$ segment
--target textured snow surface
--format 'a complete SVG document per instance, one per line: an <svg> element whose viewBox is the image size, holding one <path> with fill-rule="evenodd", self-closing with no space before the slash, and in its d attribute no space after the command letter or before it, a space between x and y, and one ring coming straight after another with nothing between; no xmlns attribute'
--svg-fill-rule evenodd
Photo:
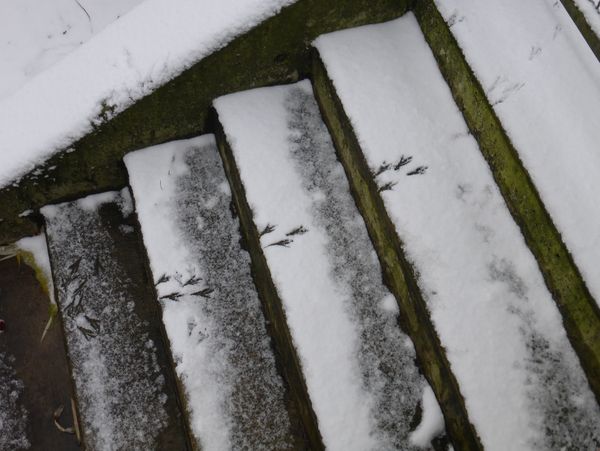
<svg viewBox="0 0 600 451"><path fill-rule="evenodd" d="M1 0L0 5L0 57L2 61L0 68L0 100L10 95L32 78L54 64L135 6L143 0Z"/></svg>
<svg viewBox="0 0 600 451"><path fill-rule="evenodd" d="M206 0L146 0L129 13L32 80L16 93L0 102L0 152L2 160L0 167L0 187L23 175L57 151L68 146L91 130L102 112L109 108L117 113L214 51L224 46L231 40L277 12L284 6L291 4L295 0L221 0L217 2Z"/></svg>
<svg viewBox="0 0 600 451"><path fill-rule="evenodd" d="M185 388L192 417L193 431L204 450L241 449L258 450L277 449L292 449L293 444L290 440L290 422L284 401L285 389L277 371L259 300L250 272L250 256L241 247L239 225L231 210L231 194L213 136L208 135L190 140L172 142L126 155L126 162L152 270L163 310L163 318L177 365L177 371Z"/></svg>
<svg viewBox="0 0 600 451"><path fill-rule="evenodd" d="M451 96L413 15L409 14L402 18L385 24L354 29L320 37L316 43L347 113L351 119L388 211L404 244L404 248L417 273L419 284L465 400L468 412L487 450L595 449L600 442L600 411L567 338L558 311L535 262L494 183L491 173Z"/></svg>
<svg viewBox="0 0 600 451"><path fill-rule="evenodd" d="M124 217L131 213L131 199L127 190L120 192L90 196L82 200L43 208L42 212L46 218L50 251L68 348L87 445L90 449L108 450L127 449L144 450L151 449L157 436L168 421L165 405L168 396L163 392L165 381L158 364L155 345L146 331L148 325L140 320L135 309L135 300L127 287L132 284L113 256L114 248L111 233L102 222L98 209L104 204L113 203L118 205Z"/></svg>
<svg viewBox="0 0 600 451"><path fill-rule="evenodd" d="M600 251L600 204L597 199L600 188L600 129L594 119L600 117L600 65L560 2L551 0L533 1L508 0L500 2L484 2L477 0L446 0L436 2L474 71L531 177L595 299L600 303L600 266L597 262Z"/></svg>
<svg viewBox="0 0 600 451"><path fill-rule="evenodd" d="M294 85L260 89L218 98L215 104L235 157L274 281L283 302L292 335L302 363L309 392L325 444L331 450L412 449L408 436L426 384L415 366L413 345L397 324L398 307L395 300L383 285L380 266L364 225L351 196L341 164L337 161L331 141L308 82Z"/></svg>
<svg viewBox="0 0 600 451"><path fill-rule="evenodd" d="M587 21L595 33L600 37L600 5L598 0L573 0L577 6L583 13Z"/></svg>
<svg viewBox="0 0 600 451"><path fill-rule="evenodd" d="M23 382L18 379L13 368L14 357L3 352L0 352L0 449L4 451L14 451L31 448L27 435L27 422L28 412L20 401L24 388Z"/></svg>

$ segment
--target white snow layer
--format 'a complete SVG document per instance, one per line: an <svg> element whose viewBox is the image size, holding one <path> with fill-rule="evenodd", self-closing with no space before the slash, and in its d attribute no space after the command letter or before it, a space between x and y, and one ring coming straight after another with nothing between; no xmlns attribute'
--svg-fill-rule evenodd
<svg viewBox="0 0 600 451"><path fill-rule="evenodd" d="M333 450L413 449L410 439L411 424L427 385L415 366L413 345L397 324L398 309L395 299L383 285L380 266L365 227L352 198L341 164L337 161L332 143L321 117L309 83L305 81L294 85L258 89L219 98L214 102L236 161L274 282L283 303L291 333L301 361L309 393L325 445ZM425 446L444 429L435 428L420 440Z"/></svg>
<svg viewBox="0 0 600 451"><path fill-rule="evenodd" d="M129 13L30 81L17 92L0 102L0 153L2 161L0 168L0 186L8 184L32 169L55 152L68 146L91 130L100 113L108 107L117 113L213 52L296 0L222 0L215 2L204 0L146 0Z"/></svg>
<svg viewBox="0 0 600 451"><path fill-rule="evenodd" d="M0 57L2 61L0 68L0 101L13 93L32 78L54 64L135 6L144 0L46 0L41 2L37 0L1 0L0 5Z"/></svg>
<svg viewBox="0 0 600 451"><path fill-rule="evenodd" d="M131 200L128 190L96 195L73 202L43 207L41 211L46 218L48 240L69 355L73 368L73 373L87 446L93 449L106 450L129 449L142 450L152 448L155 439L169 422L165 406L168 396L163 392L166 381L158 362L156 345L148 333L149 323L140 319L137 312L136 299L129 288L134 285L120 263L116 259L112 235L117 232L108 229L100 217L99 209L103 204L112 203L116 204L124 218L131 213ZM121 234L131 233L128 229L122 229Z"/></svg>
<svg viewBox="0 0 600 451"><path fill-rule="evenodd" d="M583 13L586 20L596 35L600 37L600 0L574 0L574 1L578 8Z"/></svg>
<svg viewBox="0 0 600 451"><path fill-rule="evenodd" d="M213 135L207 135L195 139L172 142L128 154L125 158L136 202L136 208L163 312L163 319L177 365L177 371L185 389L193 431L202 448L208 450L241 449L291 449L294 444L289 442L290 423L284 402L285 390L277 372L258 297L250 272L250 257L241 247L238 221L231 212L231 195Z"/></svg>
<svg viewBox="0 0 600 451"><path fill-rule="evenodd" d="M54 293L54 288L46 238L44 233L36 236L23 238L15 243L15 247L31 254L33 258L33 262L42 273L41 275L45 278L44 289L46 289L51 302L55 304Z"/></svg>
<svg viewBox="0 0 600 451"><path fill-rule="evenodd" d="M592 449L600 443L600 412L562 325L561 318L536 264L494 183L491 173L451 96L413 15L409 13L396 21L339 32L320 37L315 43L356 132L387 209L404 244L404 249L418 276L418 282L462 393L470 416L487 450ZM507 2L487 2L485 16L490 18L487 28L491 36L497 15L489 9L502 8ZM514 54L517 46L507 45L504 52ZM507 27L504 33L511 39L511 28Z"/></svg>
<svg viewBox="0 0 600 451"><path fill-rule="evenodd" d="M600 303L600 266L596 263L600 252L600 204L597 199L600 188L600 129L594 121L600 116L600 65L560 2L551 0L532 1L508 0L499 2L472 0L445 0L436 2L486 93L532 179L596 301Z"/></svg>

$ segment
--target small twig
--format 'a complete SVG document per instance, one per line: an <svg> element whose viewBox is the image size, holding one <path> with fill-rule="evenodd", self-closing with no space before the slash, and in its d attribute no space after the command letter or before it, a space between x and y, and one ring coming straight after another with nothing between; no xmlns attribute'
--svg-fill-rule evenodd
<svg viewBox="0 0 600 451"><path fill-rule="evenodd" d="M82 334L83 334L87 341L96 336L97 336L97 333L95 331L79 326L78 327L78 328Z"/></svg>
<svg viewBox="0 0 600 451"><path fill-rule="evenodd" d="M78 0L74 0L77 4L84 12L88 18L88 19L91 24L91 17L87 10L84 8Z"/></svg>

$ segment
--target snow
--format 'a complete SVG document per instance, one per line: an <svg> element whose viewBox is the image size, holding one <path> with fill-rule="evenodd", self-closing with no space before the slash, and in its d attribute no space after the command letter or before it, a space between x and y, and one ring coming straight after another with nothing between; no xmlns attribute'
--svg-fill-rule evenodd
<svg viewBox="0 0 600 451"><path fill-rule="evenodd" d="M0 443L0 449L8 451L15 451L25 449L29 449L31 445L29 441L27 433L28 425L28 412L20 401L24 390L24 384L16 375L13 367L14 363L14 357L4 352L0 351L0 401Z"/></svg>
<svg viewBox="0 0 600 451"><path fill-rule="evenodd" d="M586 20L596 35L600 37L600 12L598 0L574 0L574 2L578 8L583 13Z"/></svg>
<svg viewBox="0 0 600 451"><path fill-rule="evenodd" d="M444 431L444 420L443 415L435 397L433 391L429 386L424 390L422 403L423 409L423 417L421 423L411 435L410 440L413 445L423 448L427 447L431 441L431 438L436 437Z"/></svg>
<svg viewBox="0 0 600 451"><path fill-rule="evenodd" d="M410 442L411 424L427 385L414 363L414 347L398 326L398 308L395 300L382 283L381 269L364 224L351 196L342 166L337 160L332 143L321 117L309 83L305 81L294 85L258 89L219 98L214 103L232 149L261 240L272 277L283 304L290 329L303 369L307 386L325 445L332 450L414 449ZM423 444L435 437L423 438Z"/></svg>
<svg viewBox="0 0 600 451"><path fill-rule="evenodd" d="M113 238L116 231L109 229L100 217L99 208L108 203L115 203L125 217L131 204L127 189L109 194L94 195L79 201L44 207L41 212L46 217L49 246L69 356L73 367L73 374L87 447L95 449L151 449L157 436L168 423L166 407L167 396L164 392L165 380L157 358L157 349L149 334L149 325L138 317L139 301L133 294L133 283L117 259Z"/></svg>
<svg viewBox="0 0 600 451"><path fill-rule="evenodd" d="M594 449L600 442L600 411L562 326L561 318L536 264L504 202L489 169L454 102L413 15L409 13L396 21L339 32L320 37L315 43L355 130L367 161L381 190L381 196L418 276L418 283L465 400L466 407L486 450ZM510 2L488 3L486 9L488 35L492 35L500 9ZM516 46L507 45L504 39L504 54L516 54Z"/></svg>
<svg viewBox="0 0 600 451"><path fill-rule="evenodd" d="M0 150L3 154L0 169L0 186L13 182L58 151L66 148L93 129L93 125L98 123L100 113L109 108L116 114L208 55L224 46L233 39L274 14L295 0L223 0L216 2L193 0L146 0L119 20L107 26L105 30L24 85L19 91L0 102Z"/></svg>
<svg viewBox="0 0 600 451"><path fill-rule="evenodd" d="M514 0L484 3L476 0L445 0L436 2L444 18L453 25L451 29L482 86L537 188L544 203L549 212L594 298L600 303L600 266L596 264L600 249L600 205L597 201L597 194L600 190L600 155L598 148L600 129L594 122L600 115L600 65L560 2L548 0L533 2Z"/></svg>
<svg viewBox="0 0 600 451"><path fill-rule="evenodd" d="M42 2L35 0L3 0L0 6L0 54L2 61L0 68L0 101L15 92L32 78L54 64L142 1L142 0L48 0Z"/></svg>
<svg viewBox="0 0 600 451"><path fill-rule="evenodd" d="M250 273L250 257L240 244L239 223L230 210L231 194L213 136L208 135L188 140L173 142L128 154L125 159L152 271L163 310L163 319L177 365L177 372L184 385L194 434L202 448L208 450L239 449L292 449L294 444L290 442L290 421L284 400L286 394L282 379L278 374L258 296Z"/></svg>
<svg viewBox="0 0 600 451"><path fill-rule="evenodd" d="M48 252L46 237L43 233L36 236L23 238L15 243L16 248L29 253L32 255L33 259L34 268L41 270L41 274L44 280L40 281L50 299L51 303L55 303L54 294L54 288L52 274ZM40 274L36 270L36 276L40 278Z"/></svg>

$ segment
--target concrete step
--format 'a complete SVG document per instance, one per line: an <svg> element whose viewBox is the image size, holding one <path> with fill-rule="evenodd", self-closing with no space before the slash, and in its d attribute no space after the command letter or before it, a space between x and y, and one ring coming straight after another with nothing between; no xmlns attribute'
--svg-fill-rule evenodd
<svg viewBox="0 0 600 451"><path fill-rule="evenodd" d="M73 396L70 372L60 322L52 313L53 309L47 289L52 293L52 287L41 283L37 276L43 271L36 260L18 243L13 249L15 255L0 262L0 320L4 321L0 337L0 450L80 450L77 437L73 430L74 424L71 400ZM43 235L38 237L25 239L27 246L34 244L47 256L46 244ZM57 421L59 426L72 431L63 433L55 424L55 415L62 405L62 412ZM47 329L48 321L52 317L52 321Z"/></svg>
<svg viewBox="0 0 600 451"><path fill-rule="evenodd" d="M129 190L87 196L76 201L44 207L42 212L46 219L48 243L59 307L74 380L81 421L83 440L87 449L130 449L135 450L162 449L188 449L187 438L172 371L172 364L162 337L158 308L143 266L144 257L139 241Z"/></svg>
<svg viewBox="0 0 600 451"><path fill-rule="evenodd" d="M484 448L492 450L571 449L591 449L598 445L599 437L600 409L566 333L559 312L536 261L514 221L489 168L456 105L414 16L410 13L392 22L333 33L319 38L315 44L321 59L315 62L316 91L332 133L380 255L399 279L412 279L417 284L459 386L468 413ZM399 250L396 261L389 256L391 248ZM401 263L405 257L412 270Z"/></svg>
<svg viewBox="0 0 600 451"><path fill-rule="evenodd" d="M302 411L311 408L298 392L303 390L281 357L288 351L275 330L287 326L278 323L266 307L267 322L251 274L250 257L242 241L229 187L213 136L205 135L194 139L169 143L128 154L125 159L135 199L136 206L163 316L191 420L192 430L198 446L208 450L241 449L318 449L319 443L309 443L311 424L303 424Z"/></svg>
<svg viewBox="0 0 600 451"><path fill-rule="evenodd" d="M363 221L355 205L342 167L336 159L334 149L308 82L298 84L265 88L234 94L217 99L215 105L225 135L220 135L219 144L234 191L233 195L245 216L253 220L243 224L247 234L252 235L268 265L271 285L283 307L299 357L325 446L329 449L351 450L380 449L412 449L419 445L428 447L443 434L443 420L430 388L416 366L413 344L398 326L398 306L393 296L382 283L380 267ZM418 429L422 417L437 425L426 433Z"/></svg>

